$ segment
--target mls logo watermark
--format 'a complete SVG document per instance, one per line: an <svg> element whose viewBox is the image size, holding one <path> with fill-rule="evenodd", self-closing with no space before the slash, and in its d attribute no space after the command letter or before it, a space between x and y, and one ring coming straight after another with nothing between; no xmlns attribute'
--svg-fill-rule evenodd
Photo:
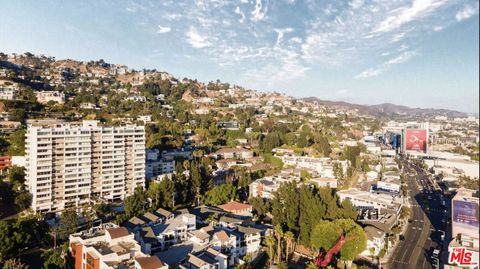
<svg viewBox="0 0 480 269"><path fill-rule="evenodd" d="M456 264L462 266L474 267L478 265L478 255L475 255L476 253L463 247L455 247L449 249L449 264ZM477 258L474 257L477 256Z"/></svg>

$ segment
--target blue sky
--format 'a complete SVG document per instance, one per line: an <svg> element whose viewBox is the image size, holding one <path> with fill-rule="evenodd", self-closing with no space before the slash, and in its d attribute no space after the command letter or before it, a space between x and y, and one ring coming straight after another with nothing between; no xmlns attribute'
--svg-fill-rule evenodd
<svg viewBox="0 0 480 269"><path fill-rule="evenodd" d="M104 59L108 62L125 64L136 69L151 68L169 72L178 77L196 78L206 82L218 79L257 90L282 92L296 97L313 96L330 100L341 100L364 104L375 104L388 102L416 107L446 108L478 113L479 85L479 2L475 0L354 0L346 1L284 0L138 1L16 1L0 0L0 51L10 53L29 52L54 56L58 59L69 58L80 60Z"/></svg>

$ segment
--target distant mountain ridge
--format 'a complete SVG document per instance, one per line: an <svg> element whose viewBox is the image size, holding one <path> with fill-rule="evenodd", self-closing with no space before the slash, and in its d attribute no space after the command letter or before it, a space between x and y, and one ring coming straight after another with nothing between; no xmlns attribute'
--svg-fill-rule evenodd
<svg viewBox="0 0 480 269"><path fill-rule="evenodd" d="M374 105L367 105L355 104L342 101L333 101L323 100L317 97L309 97L301 99L307 102L317 103L317 104L336 108L345 109L355 109L362 113L364 113L378 116L385 115L383 116L396 114L399 115L424 116L436 116L459 117L466 117L469 115L467 113L446 109L420 108L412 108L407 106L391 104L392 103L385 103Z"/></svg>

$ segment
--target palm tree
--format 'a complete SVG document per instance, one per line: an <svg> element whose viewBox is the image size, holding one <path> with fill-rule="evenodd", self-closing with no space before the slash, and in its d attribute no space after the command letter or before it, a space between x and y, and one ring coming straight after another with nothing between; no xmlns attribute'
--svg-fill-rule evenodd
<svg viewBox="0 0 480 269"><path fill-rule="evenodd" d="M282 241L283 235L284 235L282 227L278 224L274 227L274 232L277 242L277 264L279 264L280 263L282 250L281 251Z"/></svg>
<svg viewBox="0 0 480 269"><path fill-rule="evenodd" d="M265 236L264 243L266 246L267 248L269 263L271 267L273 259L274 253L274 248L273 248L275 244L275 240L272 236L268 235L269 236Z"/></svg>
<svg viewBox="0 0 480 269"><path fill-rule="evenodd" d="M288 231L284 234L284 238L286 242L285 257L287 262L288 262L290 253L291 253L293 249L294 234L290 231Z"/></svg>

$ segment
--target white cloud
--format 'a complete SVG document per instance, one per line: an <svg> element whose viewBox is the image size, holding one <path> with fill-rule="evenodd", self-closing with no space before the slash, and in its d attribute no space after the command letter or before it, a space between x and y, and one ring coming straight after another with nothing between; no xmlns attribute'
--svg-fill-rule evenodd
<svg viewBox="0 0 480 269"><path fill-rule="evenodd" d="M390 40L394 43L399 41L404 38L407 33L408 32L400 32L400 33L393 35L392 39Z"/></svg>
<svg viewBox="0 0 480 269"><path fill-rule="evenodd" d="M262 0L256 0L255 7L251 14L252 15L251 20L255 22L265 19L266 15L267 8L265 4L264 12L263 10L262 12L263 7Z"/></svg>
<svg viewBox="0 0 480 269"><path fill-rule="evenodd" d="M294 37L290 39L289 42L293 43L297 43L298 44L302 43L302 39L298 37Z"/></svg>
<svg viewBox="0 0 480 269"><path fill-rule="evenodd" d="M373 31L374 33L385 32L389 32L398 28L405 24L420 18L432 12L447 2L449 0L414 0L411 6L407 6L401 7L392 11L390 16L385 19L378 25L377 25Z"/></svg>
<svg viewBox="0 0 480 269"><path fill-rule="evenodd" d="M181 53L190 53L217 65L241 79L248 77L247 84L257 83L262 86L274 85L280 87L293 78L302 78L310 68L323 68L349 70L369 63L371 68L365 70L355 77L363 78L379 75L406 58L413 57L403 53L416 50L426 33L456 23L455 16L468 2L478 0L379 0L369 1L361 0L329 1L325 4L315 0L296 1L290 0L271 1L267 0L193 0L189 3L182 1L162 0L172 4L164 7L156 14L151 7L151 21L155 21L163 27L168 27L170 32L179 32L185 35L181 42L189 46ZM305 16L291 18L288 12L293 2L306 12ZM192 48L203 49L192 53ZM159 27L159 32L168 31ZM140 7L129 5L141 11ZM295 26L295 30L286 26Z"/></svg>
<svg viewBox="0 0 480 269"><path fill-rule="evenodd" d="M172 14L167 14L162 17L165 19L171 21L180 19L182 16L181 14L171 13Z"/></svg>
<svg viewBox="0 0 480 269"><path fill-rule="evenodd" d="M415 51L405 51L396 57L392 58L389 60L375 67L371 68L369 68L358 74L353 78L358 79L363 79L372 77L377 76L385 72L390 69L393 65L395 65L407 62L409 60L417 54Z"/></svg>
<svg viewBox="0 0 480 269"><path fill-rule="evenodd" d="M158 28L157 33L164 34L162 33L167 33L171 31L171 28L169 27L164 27L159 25Z"/></svg>
<svg viewBox="0 0 480 269"><path fill-rule="evenodd" d="M277 34L276 46L280 45L280 44L283 40L284 34L286 33L290 33L294 31L294 29L289 27L288 28L278 29L274 29L274 30Z"/></svg>
<svg viewBox="0 0 480 269"><path fill-rule="evenodd" d="M205 36L203 36L193 27L191 27L186 33L187 41L192 47L197 48L203 48L208 47L212 45L208 40L209 39Z"/></svg>
<svg viewBox="0 0 480 269"><path fill-rule="evenodd" d="M408 46L404 44L402 44L398 49L397 51L400 52L404 51L410 48L408 47L410 46Z"/></svg>
<svg viewBox="0 0 480 269"><path fill-rule="evenodd" d="M468 5L464 6L462 10L457 12L455 16L455 19L459 22L467 19L478 13L478 3L477 1L476 6Z"/></svg>
<svg viewBox="0 0 480 269"><path fill-rule="evenodd" d="M234 12L237 14L241 16L241 18L239 20L240 23L243 23L245 20L245 16L243 12L241 11L239 6L237 6Z"/></svg>
<svg viewBox="0 0 480 269"><path fill-rule="evenodd" d="M352 0L352 1L348 3L351 8L355 10L356 9L357 9L363 5L364 3L364 1L362 0Z"/></svg>
<svg viewBox="0 0 480 269"><path fill-rule="evenodd" d="M443 30L444 28L444 26L434 26L433 29L433 31L438 32Z"/></svg>
<svg viewBox="0 0 480 269"><path fill-rule="evenodd" d="M127 7L126 10L127 12L136 13L137 11L137 9L132 7Z"/></svg>

